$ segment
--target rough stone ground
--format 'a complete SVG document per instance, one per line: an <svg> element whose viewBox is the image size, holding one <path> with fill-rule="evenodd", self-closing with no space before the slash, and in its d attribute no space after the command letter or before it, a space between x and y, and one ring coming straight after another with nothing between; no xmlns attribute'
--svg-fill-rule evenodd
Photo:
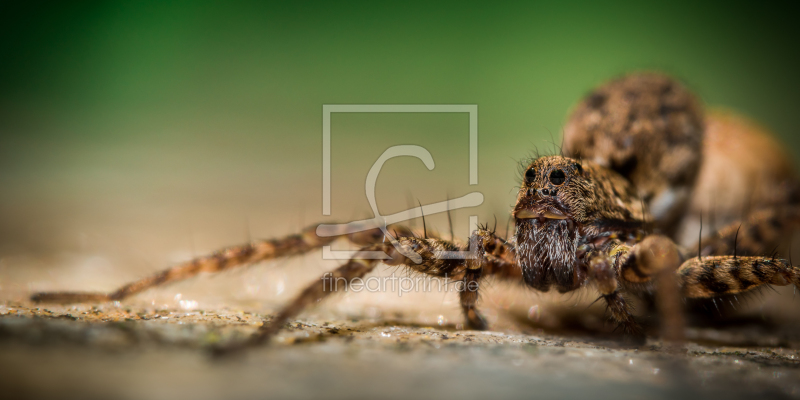
<svg viewBox="0 0 800 400"><path fill-rule="evenodd" d="M690 328L685 352L668 352L654 338L641 348L627 348L617 343L598 306L586 307L592 298L534 297L511 286L493 285L483 299L494 332L462 331L454 295L406 294L399 300L396 293L350 293L305 313L282 332L271 345L232 359L212 360L207 351L209 345L244 338L258 327L262 310L275 311L306 279L292 279L286 294L255 303L246 294L214 304L213 286L243 291L240 280L252 281L254 276L281 273L270 269L174 285L125 302L69 306L35 305L25 301L30 286L8 284L21 275L1 274L6 284L0 304L0 385L18 398L117 398L192 399L273 397L278 398L513 398L534 396L538 398L707 398L714 395L729 398L800 398L800 332L797 321L800 305L789 290L762 296L742 317L724 323ZM60 288L76 283L50 281L48 285ZM208 301L185 300L188 296Z"/></svg>

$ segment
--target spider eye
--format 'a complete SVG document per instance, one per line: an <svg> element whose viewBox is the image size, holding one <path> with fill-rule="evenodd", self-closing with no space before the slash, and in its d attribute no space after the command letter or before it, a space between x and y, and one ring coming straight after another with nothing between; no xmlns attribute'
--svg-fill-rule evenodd
<svg viewBox="0 0 800 400"><path fill-rule="evenodd" d="M559 185L563 184L566 179L566 176L562 169L557 169L553 171L552 171L549 177L550 182L554 185Z"/></svg>
<svg viewBox="0 0 800 400"><path fill-rule="evenodd" d="M531 183L535 178L536 174L535 170L532 168L530 169L528 169L525 173L525 179L527 183Z"/></svg>
<svg viewBox="0 0 800 400"><path fill-rule="evenodd" d="M581 164L577 163L575 164L575 168L579 175L583 173L583 169Z"/></svg>

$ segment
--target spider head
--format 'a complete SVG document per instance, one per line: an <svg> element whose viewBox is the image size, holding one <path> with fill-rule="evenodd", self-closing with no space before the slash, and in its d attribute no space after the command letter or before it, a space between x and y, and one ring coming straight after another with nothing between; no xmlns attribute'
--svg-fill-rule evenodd
<svg viewBox="0 0 800 400"><path fill-rule="evenodd" d="M639 224L642 219L640 203L631 186L623 177L612 171L596 164L560 156L549 156L535 159L523 169L523 179L513 212L516 228L517 256L527 283L534 288L545 290L554 285L561 291L569 291L580 285L581 279L575 266L578 243L594 240Z"/></svg>
<svg viewBox="0 0 800 400"><path fill-rule="evenodd" d="M520 220L535 220L540 223L545 223L549 221L582 222L585 218L584 203L594 194L589 190L592 182L586 178L583 165L577 160L556 156L539 158L530 163L524 170L523 179L513 212L515 219Z"/></svg>

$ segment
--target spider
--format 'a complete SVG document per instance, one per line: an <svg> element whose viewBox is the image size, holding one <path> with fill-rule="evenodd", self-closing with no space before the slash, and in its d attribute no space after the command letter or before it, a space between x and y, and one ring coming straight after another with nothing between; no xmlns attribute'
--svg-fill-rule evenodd
<svg viewBox="0 0 800 400"><path fill-rule="evenodd" d="M781 243L798 221L798 182L786 157L772 138L747 120L729 113L713 112L705 115L696 98L676 80L658 73L634 73L611 81L590 92L572 112L565 125L562 155L538 156L521 164L522 181L511 213L516 227L512 238L504 238L485 227L472 232L467 245L434 236L419 237L404 226L389 227L396 237L387 240L379 229L343 235L362 248L353 258L308 286L248 340L225 347L223 352L262 344L305 309L371 272L379 262L462 283L459 287L460 304L469 329L483 330L489 327L477 308L481 280L491 277L519 282L537 291L571 292L593 284L626 338L640 344L646 337L626 297L654 295L662 318L662 337L679 341L682 328L681 299L713 299L743 293L767 285L800 285L800 269L783 259L765 255L765 248ZM33 294L34 302L104 302L124 299L153 287L192 277L202 272L217 272L259 261L306 253L334 241L337 237L319 237L312 226L298 234L227 248L128 284L111 293L47 292ZM719 229L694 244L695 232L702 232L702 210L711 206ZM440 258L442 251L471 251L469 259ZM373 251L382 251L390 257L381 261L363 256ZM406 257L411 252L418 255L419 264Z"/></svg>

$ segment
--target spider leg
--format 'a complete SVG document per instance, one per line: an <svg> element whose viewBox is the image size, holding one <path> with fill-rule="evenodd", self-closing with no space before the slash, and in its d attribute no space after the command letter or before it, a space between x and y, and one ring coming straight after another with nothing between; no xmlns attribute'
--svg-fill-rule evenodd
<svg viewBox="0 0 800 400"><path fill-rule="evenodd" d="M800 225L800 208L792 206L758 209L751 213L745 219L731 223L718 230L718 234L710 238L703 238L702 243L703 255L713 255L717 256L734 254L751 255L762 254L783 241L791 231ZM696 245L690 248L698 249ZM738 238L735 234L740 231Z"/></svg>
<svg viewBox="0 0 800 400"><path fill-rule="evenodd" d="M671 342L682 341L684 325L678 283L673 273L680 266L681 260L677 246L669 238L658 235L652 235L632 246L616 242L607 247L607 253L589 255L589 276L597 285L598 289L606 300L613 319L619 323L628 335L644 339L644 334L632 314L631 309L620 293L620 288L632 288L637 284L645 284L656 278L656 292L658 309L661 316L662 339Z"/></svg>
<svg viewBox="0 0 800 400"><path fill-rule="evenodd" d="M601 295L598 299L602 299L605 301L612 320L617 323L618 328L622 328L625 335L626 340L635 343L644 343L645 337L644 333L639 324L635 319L632 312L632 306L628 303L623 295L623 291L618 281L618 275L614 267L614 260L609 254L601 252L589 255L588 270L588 276L589 280L595 283Z"/></svg>
<svg viewBox="0 0 800 400"><path fill-rule="evenodd" d="M215 252L210 255L197 258L127 284L110 293L60 291L62 292L42 292L33 294L30 300L40 303L70 303L115 301L124 299L149 289L155 287L190 278L205 272L214 273L267 260L283 257L303 254L329 244L342 236L321 237L316 235L316 226L312 226L299 233L276 239L257 241L238 246L234 246ZM383 241L383 232L379 229L373 229L345 235L351 242L363 246ZM402 226L390 226L391 230L402 236L412 236L410 229Z"/></svg>
<svg viewBox="0 0 800 400"><path fill-rule="evenodd" d="M473 233L470 239L470 249L474 252L471 258L467 260L460 295L460 302L469 328L477 330L485 330L488 326L485 320L477 310L476 305L479 298L479 286L482 278L491 276L501 279L517 282L522 281L522 271L516 260L515 248L504 239L497 236L493 230L479 229Z"/></svg>
<svg viewBox="0 0 800 400"><path fill-rule="evenodd" d="M340 267L326 274L320 279L314 282L303 290L290 304L285 307L272 319L268 322L264 322L257 332L246 341L231 344L213 349L216 355L228 354L264 343L276 333L291 319L305 309L321 300L336 291L347 288L355 279L360 278L373 270L379 260L361 257L364 251L385 251L393 257L403 257L390 245L378 244L363 248L357 255Z"/></svg>
<svg viewBox="0 0 800 400"><path fill-rule="evenodd" d="M684 262L676 273L681 286L682 295L688 298L711 298L727 294L736 294L751 290L762 285L776 285L783 286L792 284L800 288L800 268L793 266L786 260L766 257L746 256L714 256L699 258L695 257Z"/></svg>
<svg viewBox="0 0 800 400"><path fill-rule="evenodd" d="M602 254L594 255L590 260L590 278L594 278L604 296L609 296L609 292L613 287L612 276L607 265L615 257L617 272L616 277L623 282L634 284L648 283L657 276L656 291L658 306L662 319L662 334L666 340L677 341L682 337L683 318L679 300L681 296L687 298L712 298L724 295L741 293L763 285L794 285L800 288L800 268L793 266L785 260L775 258L755 256L722 256L694 257L681 263L677 246L666 237L653 235L632 246L616 243L604 260ZM622 324L626 323L626 314L615 315L614 306L610 305L612 316Z"/></svg>
<svg viewBox="0 0 800 400"><path fill-rule="evenodd" d="M489 275L514 276L513 250L510 245L487 230L477 230L470 239L474 258L467 259L447 258L440 257L443 251L452 251L463 250L451 242L440 239L428 239L412 237L397 237L397 242L407 250L411 250L421 256L422 261L419 265L407 258L390 243L380 243L365 247L345 264L331 272L327 273L304 289L293 301L279 312L276 317L265 323L249 340L216 349L216 354L225 354L265 343L289 321L305 309L337 291L344 290L356 280L371 272L380 260L363 258L364 251L382 251L390 256L390 260L381 260L388 265L401 265L428 275L461 281L460 293L461 305L469 326L473 329L485 329L487 325L476 308L480 278Z"/></svg>

